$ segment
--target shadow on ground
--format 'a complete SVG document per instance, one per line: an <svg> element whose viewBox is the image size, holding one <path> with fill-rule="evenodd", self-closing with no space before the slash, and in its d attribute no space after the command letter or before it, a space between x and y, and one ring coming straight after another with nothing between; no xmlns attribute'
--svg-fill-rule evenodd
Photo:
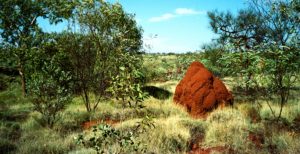
<svg viewBox="0 0 300 154"><path fill-rule="evenodd" d="M165 90L165 89L153 86L146 86L142 88L143 91L148 93L151 97L152 96L157 99L164 100L169 98L172 94L172 93L167 90Z"/></svg>

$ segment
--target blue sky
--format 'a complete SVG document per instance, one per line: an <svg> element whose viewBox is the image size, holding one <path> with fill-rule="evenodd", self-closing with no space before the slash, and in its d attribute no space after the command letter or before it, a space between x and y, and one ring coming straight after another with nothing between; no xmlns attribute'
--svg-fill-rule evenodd
<svg viewBox="0 0 300 154"><path fill-rule="evenodd" d="M211 30L209 26L209 20L206 12L215 10L224 11L230 11L234 13L245 7L246 0L110 0L110 2L115 2L117 1L122 4L126 12L133 13L135 14L138 25L142 27L144 31L143 38L144 43L151 46L151 49L146 49L147 52L183 52L199 50L204 43L209 43L212 39L216 37ZM40 20L39 22L45 31L59 31L66 28L66 22L56 26L50 26L47 22Z"/></svg>

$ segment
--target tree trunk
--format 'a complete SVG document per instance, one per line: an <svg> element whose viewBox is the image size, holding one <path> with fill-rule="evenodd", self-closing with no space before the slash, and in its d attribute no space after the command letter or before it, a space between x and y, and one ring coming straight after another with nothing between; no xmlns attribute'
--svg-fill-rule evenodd
<svg viewBox="0 0 300 154"><path fill-rule="evenodd" d="M279 114L277 118L277 122L280 120L283 108L284 104L283 96L281 96L281 98L280 109Z"/></svg>
<svg viewBox="0 0 300 154"><path fill-rule="evenodd" d="M26 85L26 80L25 76L24 69L23 65L20 65L18 70L19 70L20 77L21 77L22 91L22 95L25 96L26 96L27 92Z"/></svg>
<svg viewBox="0 0 300 154"><path fill-rule="evenodd" d="M88 94L89 93L85 90L83 90L84 96L83 97L86 108L89 113L91 111L90 102Z"/></svg>
<svg viewBox="0 0 300 154"><path fill-rule="evenodd" d="M280 120L283 108L285 103L287 103L287 96L286 92L282 89L280 91L280 110L277 120L278 122Z"/></svg>

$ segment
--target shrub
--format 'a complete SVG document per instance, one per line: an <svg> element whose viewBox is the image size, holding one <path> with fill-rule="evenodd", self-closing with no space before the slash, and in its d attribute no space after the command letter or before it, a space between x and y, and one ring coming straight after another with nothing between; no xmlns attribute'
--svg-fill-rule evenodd
<svg viewBox="0 0 300 154"><path fill-rule="evenodd" d="M32 79L31 82L32 85L31 92L33 95L33 99L32 103L34 104L34 109L42 114L42 118L40 120L41 124L46 126L53 127L54 123L56 123L59 118L59 115L62 110L64 110L66 104L70 102L71 98L71 95L67 88L59 84L53 76L49 74L34 74ZM59 78L62 79L59 81L63 83L64 79L67 79L67 74L64 73L59 70L56 70L56 73L60 72L61 75Z"/></svg>
<svg viewBox="0 0 300 154"><path fill-rule="evenodd" d="M33 67L34 73L32 73L28 82L29 87L32 101L35 110L42 114L40 121L43 126L53 127L54 123L59 119L59 115L61 111L65 109L66 104L71 101L71 77L69 72L65 72L61 63L66 56L64 53L58 51L57 50L52 43L50 43L45 45L39 50L34 51L38 54L33 57L36 59L31 62ZM56 52L49 55L47 53L53 50L57 51Z"/></svg>
<svg viewBox="0 0 300 154"><path fill-rule="evenodd" d="M136 153L144 152L144 150L140 142L135 139L133 132L122 132L106 124L100 124L98 127L96 126L93 127L92 134L89 138L83 135L79 135L77 139L77 143L79 144L83 144L85 147L92 148L99 153L107 153L105 152L111 153L109 152L118 153L125 153L138 152Z"/></svg>

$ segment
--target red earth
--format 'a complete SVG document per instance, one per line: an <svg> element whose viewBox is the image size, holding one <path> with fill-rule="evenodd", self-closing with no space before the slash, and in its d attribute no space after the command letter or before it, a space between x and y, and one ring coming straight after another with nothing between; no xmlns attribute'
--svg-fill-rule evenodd
<svg viewBox="0 0 300 154"><path fill-rule="evenodd" d="M231 93L227 89L223 82L218 78L213 75L202 63L196 61L191 64L188 69L183 79L179 83L176 88L174 96L174 102L183 105L187 110L193 117L202 117L206 115L210 111L220 106L224 106L228 104L232 105L233 101L233 97Z"/></svg>
<svg viewBox="0 0 300 154"><path fill-rule="evenodd" d="M191 140L189 142L189 150L188 154L209 154L214 152L227 153L234 153L232 149L222 146L212 147L208 147L206 148L199 146L204 140L204 135L199 135L197 136Z"/></svg>
<svg viewBox="0 0 300 154"><path fill-rule="evenodd" d="M256 148L261 149L263 147L264 141L265 140L263 134L261 134L249 133L248 139L254 144L255 144Z"/></svg>
<svg viewBox="0 0 300 154"><path fill-rule="evenodd" d="M227 148L219 146L219 147L203 148L200 147L192 150L192 151L189 152L189 154L209 154L213 152L218 152L222 153L229 152L230 154L230 150L227 149Z"/></svg>

